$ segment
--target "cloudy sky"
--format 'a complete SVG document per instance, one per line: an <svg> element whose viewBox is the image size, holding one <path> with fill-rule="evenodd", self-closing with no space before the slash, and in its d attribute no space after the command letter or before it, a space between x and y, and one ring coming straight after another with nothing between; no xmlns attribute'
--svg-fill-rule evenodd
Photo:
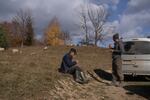
<svg viewBox="0 0 150 100"><path fill-rule="evenodd" d="M19 9L31 9L34 19L34 23L37 36L38 37L40 37L43 32L44 29L50 21L54 16L57 16L62 25L64 30L68 31L72 34L83 34L79 32L80 29L77 24L79 21L79 17L77 13L80 6L85 4L85 2L91 4L95 6L98 6L103 5L108 11L110 15L108 20L105 25L105 33L110 33L119 32L124 37L144 37L148 35L150 35L150 5L150 0L89 0L91 1L83 0L0 0L0 21L4 21L6 20L10 21L13 16L14 16Z"/></svg>

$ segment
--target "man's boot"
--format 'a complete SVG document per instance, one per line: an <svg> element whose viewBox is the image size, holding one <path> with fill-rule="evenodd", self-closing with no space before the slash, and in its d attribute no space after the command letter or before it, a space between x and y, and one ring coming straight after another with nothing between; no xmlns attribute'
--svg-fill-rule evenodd
<svg viewBox="0 0 150 100"><path fill-rule="evenodd" d="M85 75L85 73L84 72L80 72L81 73L82 81L83 79L84 83L88 83L89 81Z"/></svg>
<svg viewBox="0 0 150 100"><path fill-rule="evenodd" d="M123 81L119 81L119 87L123 87L124 84Z"/></svg>
<svg viewBox="0 0 150 100"><path fill-rule="evenodd" d="M81 75L80 71L76 70L75 75L75 81L81 84L84 84L84 82L81 76Z"/></svg>
<svg viewBox="0 0 150 100"><path fill-rule="evenodd" d="M118 87L119 85L117 81L116 80L112 80L112 83L111 81L110 85Z"/></svg>

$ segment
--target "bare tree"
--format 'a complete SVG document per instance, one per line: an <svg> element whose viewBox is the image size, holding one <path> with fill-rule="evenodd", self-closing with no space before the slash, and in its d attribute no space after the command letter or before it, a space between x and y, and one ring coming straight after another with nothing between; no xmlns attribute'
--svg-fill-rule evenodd
<svg viewBox="0 0 150 100"><path fill-rule="evenodd" d="M63 41L64 39L65 44L69 43L67 42L71 40L71 37L69 32L67 31L63 31L60 37Z"/></svg>
<svg viewBox="0 0 150 100"><path fill-rule="evenodd" d="M103 39L103 34L102 33L104 24L105 24L107 17L107 13L103 6L99 6L98 8L92 8L90 5L88 8L88 15L89 19L92 24L94 31L94 44L97 46L98 41L102 41Z"/></svg>
<svg viewBox="0 0 150 100"><path fill-rule="evenodd" d="M81 6L81 12L79 13L80 15L81 27L82 29L85 34L85 41L88 45L89 41L89 35L88 31L89 33L88 28L88 22L87 9L85 6Z"/></svg>
<svg viewBox="0 0 150 100"><path fill-rule="evenodd" d="M16 28L16 32L21 36L21 42L22 40L21 46L23 47L25 40L26 42L27 33L30 34L28 32L31 30L33 33L33 28L32 24L33 26L32 20L32 16L30 10L22 10L22 9L18 11L16 15L13 19L12 21L14 24ZM32 32L31 34L33 34Z"/></svg>
<svg viewBox="0 0 150 100"><path fill-rule="evenodd" d="M26 37L25 44L29 46L33 45L34 41L34 31L33 24L33 20L32 16L28 16L26 24Z"/></svg>

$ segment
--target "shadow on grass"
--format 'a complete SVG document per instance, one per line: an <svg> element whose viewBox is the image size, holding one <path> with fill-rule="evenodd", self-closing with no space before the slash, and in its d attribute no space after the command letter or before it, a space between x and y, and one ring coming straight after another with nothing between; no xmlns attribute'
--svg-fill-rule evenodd
<svg viewBox="0 0 150 100"><path fill-rule="evenodd" d="M102 79L110 81L112 80L112 74L105 71L101 69L95 69L94 72Z"/></svg>

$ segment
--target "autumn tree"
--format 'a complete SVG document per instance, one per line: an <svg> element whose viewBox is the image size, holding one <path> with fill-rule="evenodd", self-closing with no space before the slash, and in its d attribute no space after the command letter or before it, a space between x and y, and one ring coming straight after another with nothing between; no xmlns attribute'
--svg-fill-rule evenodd
<svg viewBox="0 0 150 100"><path fill-rule="evenodd" d="M15 30L15 25L12 22L6 22L6 21L0 23L0 25L4 31L5 33L5 36L9 47L12 47L12 46L18 46L19 44L21 44L21 40L20 40L20 37L17 36L17 34L16 34L18 32L14 31ZM18 38L17 37L18 37ZM16 39L17 38L17 39ZM19 40L20 40L20 41Z"/></svg>
<svg viewBox="0 0 150 100"><path fill-rule="evenodd" d="M59 45L63 45L64 43L64 42L61 38L61 33L62 35L60 24L58 21L58 20L56 17L52 19L49 24L47 28L46 29L44 36L44 40L47 45L54 45L52 46Z"/></svg>

